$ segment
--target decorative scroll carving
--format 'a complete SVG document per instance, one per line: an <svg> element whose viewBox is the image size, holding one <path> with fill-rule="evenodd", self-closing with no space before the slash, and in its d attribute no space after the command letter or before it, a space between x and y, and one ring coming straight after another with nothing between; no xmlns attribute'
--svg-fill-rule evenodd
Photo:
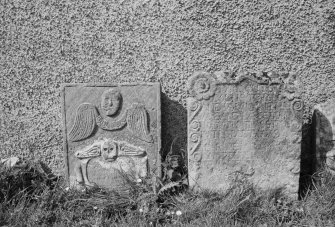
<svg viewBox="0 0 335 227"><path fill-rule="evenodd" d="M292 101L292 109L295 111L300 111L303 109L304 105L301 99L301 93L299 87L300 85L297 79L296 75L287 73L280 74L273 72L250 73L246 73L238 74L234 72L233 73L225 72L216 72L212 74L204 72L200 72L193 75L189 80L189 89L190 95L199 101L203 100L207 100L215 94L216 88L218 83L227 84L236 84L241 82L246 79L248 79L259 84L266 85L278 85L283 86L281 97L289 99L287 100Z"/></svg>
<svg viewBox="0 0 335 227"><path fill-rule="evenodd" d="M190 108L191 111L189 121L190 122L194 121L193 120L200 111L202 107L200 103L201 102L195 101L191 103L191 107Z"/></svg>
<svg viewBox="0 0 335 227"><path fill-rule="evenodd" d="M97 124L102 129L111 131L118 130L128 125L128 130L136 137L143 141L150 143L154 143L152 136L149 131L149 123L148 114L144 106L140 104L136 103L132 104L131 108L127 109L120 119L116 120L112 120L109 116L113 116L117 113L120 108L122 97L119 91L113 89L109 89L103 93L102 98L101 104L102 108L106 113L107 117L105 118L100 115L99 114L95 106L89 103L80 104L77 110L75 119L74 124L69 134L69 141L79 141L87 138L92 135Z"/></svg>
<svg viewBox="0 0 335 227"><path fill-rule="evenodd" d="M129 156L136 157L146 157L146 152L143 148L135 146L124 141L116 141L109 138L104 138L99 140L95 141L91 144L75 152L75 156L78 160L75 165L75 172L77 183L84 186L95 186L95 183L90 182L88 178L87 169L87 165L89 161L93 158L102 157L102 161L100 161L102 166L107 166L109 165L104 163L109 163L114 162L120 157L125 157ZM140 169L135 171L142 176L145 171ZM120 167L126 170L129 170L129 166L122 166L122 161ZM143 166L143 162L147 163L146 162L147 158L139 162L142 164L139 166ZM136 168L136 165L133 163Z"/></svg>
<svg viewBox="0 0 335 227"><path fill-rule="evenodd" d="M194 145L190 150L190 153L193 155L196 150L199 146L201 141L201 134L199 133L192 133L190 136L190 141L195 144Z"/></svg>
<svg viewBox="0 0 335 227"><path fill-rule="evenodd" d="M190 128L191 126L192 130L197 131L199 131L201 126L201 123L198 121L195 121L191 122Z"/></svg>
<svg viewBox="0 0 335 227"><path fill-rule="evenodd" d="M202 108L202 104L198 101L193 101L191 104L190 108L189 125L189 142L190 150L189 155L191 155L195 161L194 163L189 163L191 168L192 168L195 173L193 181L197 181L200 176L197 170L201 169L200 168L202 156L201 152L197 152L201 142L201 122L197 120L194 120L195 118Z"/></svg>
<svg viewBox="0 0 335 227"><path fill-rule="evenodd" d="M279 74L272 72L247 73L238 74L235 72L231 72L233 73L227 72L219 71L214 73L214 74L218 79L219 82L225 84L232 84L239 83L246 79L248 79L259 84L268 84L270 85L275 84L279 84L283 83L283 77Z"/></svg>
<svg viewBox="0 0 335 227"><path fill-rule="evenodd" d="M200 131L201 123L198 121L194 120L194 119L201 109L202 106L201 106L200 102L196 101L194 101L191 105L190 111L191 109L189 123L190 127L189 136L190 141L194 144L191 146L190 153L193 155L196 150L199 146L201 141L201 135L199 131Z"/></svg>

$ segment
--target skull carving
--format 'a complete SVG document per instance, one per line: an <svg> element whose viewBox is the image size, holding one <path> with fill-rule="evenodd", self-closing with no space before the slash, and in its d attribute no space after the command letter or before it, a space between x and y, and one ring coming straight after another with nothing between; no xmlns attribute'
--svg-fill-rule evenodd
<svg viewBox="0 0 335 227"><path fill-rule="evenodd" d="M107 161L111 162L116 160L118 155L118 150L117 145L114 141L110 140L105 140L101 147L102 157Z"/></svg>
<svg viewBox="0 0 335 227"><path fill-rule="evenodd" d="M145 177L147 173L147 160L146 151L142 148L128 143L124 141L116 141L110 138L100 138L91 144L79 150L74 153L75 157L79 160L75 164L74 170L76 177L76 181L79 185L93 187L97 185L93 182L90 182L87 171L87 167L88 163L91 159L96 158L97 163L99 163L103 168L107 168L111 169L116 168L120 168L130 172L135 170L136 177ZM117 157L124 157L120 159ZM120 166L121 163L124 166Z"/></svg>

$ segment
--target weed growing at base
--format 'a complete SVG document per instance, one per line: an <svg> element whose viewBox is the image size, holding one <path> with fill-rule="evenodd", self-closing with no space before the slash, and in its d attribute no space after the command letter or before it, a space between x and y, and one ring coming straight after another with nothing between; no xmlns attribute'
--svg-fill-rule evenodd
<svg viewBox="0 0 335 227"><path fill-rule="evenodd" d="M175 182L161 187L161 190L154 191L151 178L147 178L140 181L127 180L126 190L120 191L109 191L99 188L81 191L65 188L62 179L56 177L46 170L40 162L29 162L16 168L8 169L0 168L0 226L6 225L11 226L109 226L163 226L167 225L192 226L322 226L335 226L335 205L334 201L335 195L335 178L328 174L323 174L323 184L314 190L309 192L307 197L299 201L293 201L283 197L277 192L256 193L251 185L238 185L228 193L218 193L207 191L193 192L184 188L182 182Z"/></svg>

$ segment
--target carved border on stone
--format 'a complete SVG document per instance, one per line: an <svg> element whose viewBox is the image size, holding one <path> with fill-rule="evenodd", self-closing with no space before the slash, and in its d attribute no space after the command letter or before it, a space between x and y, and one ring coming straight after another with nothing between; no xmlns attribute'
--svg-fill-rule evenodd
<svg viewBox="0 0 335 227"><path fill-rule="evenodd" d="M306 112L304 103L301 97L301 91L300 82L295 74L287 73L266 72L250 73L244 73L238 74L234 72L233 73L220 71L214 73L215 77L218 78L217 84L237 84L247 79L257 83L261 85L277 85L282 86L280 97L285 98L291 102L291 106L293 111L297 113L303 110ZM304 113L304 118L308 118L309 114Z"/></svg>
<svg viewBox="0 0 335 227"><path fill-rule="evenodd" d="M244 73L238 74L234 72L232 73L220 71L212 74L207 72L198 72L189 78L188 89L190 96L194 98L190 104L188 137L189 142L188 143L189 167L189 171L194 171L195 173L193 181L197 181L200 177L199 172L202 157L202 153L198 151L201 141L201 122L194 119L200 111L203 104L214 96L218 85L223 84L238 84L247 79L261 85L268 85L266 86L276 85L280 86L281 93L279 94L281 98L286 99L291 102L291 108L299 120L303 120L305 123L309 121L310 116L308 108L304 104L302 99L300 83L295 74L287 73L264 72L256 73Z"/></svg>
<svg viewBox="0 0 335 227"><path fill-rule="evenodd" d="M198 72L193 75L189 80L188 87L190 95L199 101L204 100L209 100L215 94L216 88L218 84L237 84L247 79L259 84L264 85L278 85L283 86L283 92L281 93L281 97L286 98L290 101L293 101L292 110L299 111L303 109L303 104L301 98L300 83L297 79L296 74L284 73L280 74L272 72L250 73L246 73L238 74L234 72L232 73L219 71L212 74L207 72Z"/></svg>
<svg viewBox="0 0 335 227"><path fill-rule="evenodd" d="M201 143L201 136L202 138L201 131L201 122L197 120L194 120L202 108L202 105L200 101L194 100L191 104L190 110L189 123L189 143L190 149L189 156L191 155L193 160L196 160L191 163L190 163L192 170L195 171L195 176L193 180L196 181L200 178L199 171L198 171L200 168L202 156L201 152L197 151Z"/></svg>
<svg viewBox="0 0 335 227"><path fill-rule="evenodd" d="M70 184L69 153L70 151L68 143L71 142L69 138L67 127L66 114L66 89L74 87L109 87L118 88L122 87L145 86L152 86L156 89L157 93L157 100L159 100L157 104L157 118L153 126L157 131L157 138L155 137L153 142L157 144L157 151L155 156L153 154L154 160L152 160L152 164L151 168L153 173L159 177L161 177L161 172L162 174L161 167L161 124L157 124L157 122L161 122L161 86L159 82L145 82L125 83L119 84L108 82L103 83L62 83L60 92L61 104L62 117L63 131L63 147L65 168L64 169L64 173L68 184Z"/></svg>

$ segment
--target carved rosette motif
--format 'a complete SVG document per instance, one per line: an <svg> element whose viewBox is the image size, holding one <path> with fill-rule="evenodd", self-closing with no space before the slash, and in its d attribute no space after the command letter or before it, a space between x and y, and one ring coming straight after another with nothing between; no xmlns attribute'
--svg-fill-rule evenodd
<svg viewBox="0 0 335 227"><path fill-rule="evenodd" d="M191 95L192 96L196 99L200 101L201 100L206 100L210 99L210 97L214 96L216 89L216 82L217 80L215 76L211 74L204 72L199 72L192 76L189 81L189 91Z"/></svg>
<svg viewBox="0 0 335 227"><path fill-rule="evenodd" d="M300 99L296 99L292 102L292 106L293 110L297 111L301 111L303 109L304 105L302 100Z"/></svg>

